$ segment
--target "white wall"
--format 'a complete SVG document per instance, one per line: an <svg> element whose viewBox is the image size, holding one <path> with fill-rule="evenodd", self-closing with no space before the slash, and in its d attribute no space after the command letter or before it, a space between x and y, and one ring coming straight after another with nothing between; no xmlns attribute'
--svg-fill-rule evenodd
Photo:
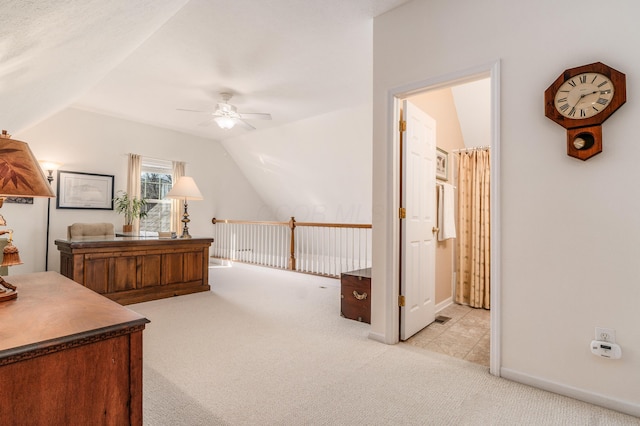
<svg viewBox="0 0 640 426"><path fill-rule="evenodd" d="M619 0L607 3L607 15L612 17L603 32L590 25L602 9L602 3L594 0L515 2L509 0L477 1L415 0L374 20L373 195L374 263L372 285L372 335L391 342L394 330L388 326L393 320L386 315L395 295L389 290L396 265L387 250L396 222L392 196L394 186L390 127L389 92L404 85L439 78L501 59L501 159L501 188L502 282L500 323L502 332L501 373L508 377L640 415L640 289L638 261L640 257L640 198L634 189L640 175L636 162L640 149L635 137L640 109L640 56L633 54L639 48L640 30L636 20L640 8L634 0ZM627 74L627 103L603 125L604 152L585 162L566 156L566 131L544 116L543 92L564 69L601 61ZM614 328L624 356L620 361L594 357L588 349L596 326Z"/></svg>
<svg viewBox="0 0 640 426"><path fill-rule="evenodd" d="M224 141L224 145L252 184L271 208L277 220L287 221L292 215L299 221L350 223L371 223L371 104L354 108L341 110L303 120L286 125L257 132L248 132L242 136Z"/></svg>
<svg viewBox="0 0 640 426"><path fill-rule="evenodd" d="M476 147L489 146L491 142L491 88L490 86L491 80L487 78L455 86L451 88L464 140L464 144L466 148Z"/></svg>
<svg viewBox="0 0 640 426"><path fill-rule="evenodd" d="M186 161L186 174L193 177L204 196L204 200L189 202L190 223L188 227L192 236L211 236L213 231L211 221L213 217L232 217L240 219L255 219L268 214L261 197L244 177L233 160L219 142L76 109L67 109L13 137L28 143L38 160L57 161L63 163L62 170L115 175L114 191L126 190L127 154L134 153L160 159ZM7 220L9 227L15 230L14 240L24 264L10 269L10 275L40 271L44 270L46 217L47 199L35 199L33 205L5 204L1 212ZM122 229L123 217L113 211L97 210L56 209L56 200L52 198L49 258L49 269L59 271L59 255L53 240L66 238L66 227L73 222L113 222L118 230Z"/></svg>

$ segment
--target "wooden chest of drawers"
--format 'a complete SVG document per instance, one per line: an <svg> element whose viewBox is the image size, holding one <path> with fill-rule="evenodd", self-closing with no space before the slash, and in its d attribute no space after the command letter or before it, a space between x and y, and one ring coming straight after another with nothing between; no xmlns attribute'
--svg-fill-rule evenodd
<svg viewBox="0 0 640 426"><path fill-rule="evenodd" d="M89 236L85 239L55 240L60 252L60 273L65 276L121 304L138 303L157 299L210 290L208 279L208 268L209 248L214 239L207 238L171 239L119 237L107 239L94 239Z"/></svg>
<svg viewBox="0 0 640 426"><path fill-rule="evenodd" d="M341 273L341 314L343 317L360 321L370 324L371 300L370 302L371 292L371 268Z"/></svg>
<svg viewBox="0 0 640 426"><path fill-rule="evenodd" d="M3 302L0 311L0 389L2 393L0 420L1 425L142 425L143 389L143 345L142 334L148 319L113 302L54 272L39 272L31 274L11 276L11 282L18 287L19 295L17 299Z"/></svg>

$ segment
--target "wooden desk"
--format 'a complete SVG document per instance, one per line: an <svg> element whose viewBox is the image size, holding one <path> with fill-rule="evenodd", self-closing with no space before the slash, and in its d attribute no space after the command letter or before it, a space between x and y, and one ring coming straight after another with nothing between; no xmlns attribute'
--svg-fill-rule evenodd
<svg viewBox="0 0 640 426"><path fill-rule="evenodd" d="M148 319L101 296L54 272L42 272L8 277L18 288L18 299L0 303L0 423L4 425L42 424L77 425L142 425L142 332Z"/></svg>
<svg viewBox="0 0 640 426"><path fill-rule="evenodd" d="M170 239L123 237L116 237L108 239L91 239L55 240L60 252L60 273L65 276L121 304L135 303L203 291L209 291L208 276L209 248L214 239L210 238Z"/></svg>

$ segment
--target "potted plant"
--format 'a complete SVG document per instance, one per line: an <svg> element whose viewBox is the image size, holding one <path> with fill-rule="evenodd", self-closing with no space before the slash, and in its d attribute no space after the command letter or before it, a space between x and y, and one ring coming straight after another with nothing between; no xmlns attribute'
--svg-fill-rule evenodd
<svg viewBox="0 0 640 426"><path fill-rule="evenodd" d="M130 197L128 193L124 191L118 191L118 195L113 200L115 204L115 209L117 213L124 214L125 218L125 225L123 225L123 232L132 232L133 225L132 224L134 219L139 218L143 218L147 216L147 212L143 209L147 204L146 199L139 199L136 197Z"/></svg>

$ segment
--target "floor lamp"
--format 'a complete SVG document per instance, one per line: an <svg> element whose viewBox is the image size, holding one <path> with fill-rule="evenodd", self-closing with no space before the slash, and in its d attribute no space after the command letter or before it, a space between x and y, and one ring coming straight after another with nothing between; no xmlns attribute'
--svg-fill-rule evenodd
<svg viewBox="0 0 640 426"><path fill-rule="evenodd" d="M47 209L46 234L45 266L45 271L48 271L49 242L50 228L50 219L51 201L50 197L47 201L48 204ZM50 186L54 180L53 176L53 172L58 169L61 165L60 163L47 161L40 161L40 164L43 170L47 171L47 180Z"/></svg>

